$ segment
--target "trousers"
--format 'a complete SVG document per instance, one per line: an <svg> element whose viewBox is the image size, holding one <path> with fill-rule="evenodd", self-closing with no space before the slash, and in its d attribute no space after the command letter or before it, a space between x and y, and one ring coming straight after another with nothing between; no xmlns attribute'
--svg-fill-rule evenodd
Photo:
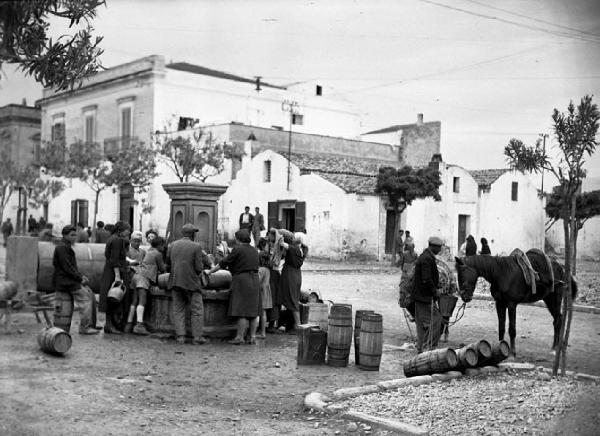
<svg viewBox="0 0 600 436"><path fill-rule="evenodd" d="M417 341L416 348L419 353L425 350L434 349L437 345L441 334L442 318L437 304L431 303L426 303L415 301L415 319L417 334Z"/></svg>
<svg viewBox="0 0 600 436"><path fill-rule="evenodd" d="M172 316L177 338L186 336L186 308L190 307L190 317L192 334L193 338L199 338L203 335L204 313L202 293L199 291L194 291L183 289L175 286L172 290Z"/></svg>

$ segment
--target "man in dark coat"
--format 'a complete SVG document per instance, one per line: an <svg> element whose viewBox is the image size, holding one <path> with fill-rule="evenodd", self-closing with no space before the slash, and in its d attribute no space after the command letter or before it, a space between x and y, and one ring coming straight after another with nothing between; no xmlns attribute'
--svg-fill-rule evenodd
<svg viewBox="0 0 600 436"><path fill-rule="evenodd" d="M204 312L200 276L203 270L211 268L211 262L199 243L193 241L194 235L199 229L191 224L184 224L181 230L182 238L170 244L167 253L167 266L170 272L168 288L172 290L172 296L173 300L172 309L173 322L175 326L177 342L181 344L185 343L186 329L186 308L189 307L191 315L192 343L198 345L208 342L203 337L203 318Z"/></svg>
<svg viewBox="0 0 600 436"><path fill-rule="evenodd" d="M79 308L80 314L80 322L79 333L89 335L94 334L98 334L98 330L92 327L92 312L93 308L90 294L88 290L83 287L89 283L88 278L84 276L78 271L75 253L72 247L77 238L76 228L71 225L66 225L62 231L62 239L55 248L53 256L53 265L54 269L53 278L53 284L57 297L61 294L67 294L63 295L64 299L72 298L75 307ZM65 315L59 312L62 308L56 304L55 315Z"/></svg>
<svg viewBox="0 0 600 436"><path fill-rule="evenodd" d="M254 246L257 247L260 239L260 234L262 230L265 230L264 221L264 217L259 211L259 207L255 207L255 213L253 218L251 231L254 242Z"/></svg>
<svg viewBox="0 0 600 436"><path fill-rule="evenodd" d="M241 215L240 213L239 222L239 229L247 229L250 233L253 225L254 217L250 212L250 207L246 205L245 210Z"/></svg>
<svg viewBox="0 0 600 436"><path fill-rule="evenodd" d="M416 346L419 353L426 349L432 349L436 347L441 333L441 324L442 318L438 307L436 303L439 297L439 274L436 262L436 255L440 252L444 243L442 239L436 236L429 237L428 246L419 257L415 263L414 276L414 284L412 296L415 306L415 319L417 334L417 342Z"/></svg>
<svg viewBox="0 0 600 436"><path fill-rule="evenodd" d="M94 242L97 243L103 243L105 244L110 236L110 232L107 231L104 227L104 222L102 221L98 221L94 236Z"/></svg>
<svg viewBox="0 0 600 436"><path fill-rule="evenodd" d="M7 218L5 222L3 223L1 227L1 231L3 235L4 241L4 245L6 248L8 237L12 234L14 230L13 225L10 218Z"/></svg>

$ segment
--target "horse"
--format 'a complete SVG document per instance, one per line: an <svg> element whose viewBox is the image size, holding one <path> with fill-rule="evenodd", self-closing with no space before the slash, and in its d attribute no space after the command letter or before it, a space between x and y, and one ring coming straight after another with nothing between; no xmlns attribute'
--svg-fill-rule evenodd
<svg viewBox="0 0 600 436"><path fill-rule="evenodd" d="M558 343L562 318L561 305L563 293L566 288L566 273L563 267L555 260L551 260L554 282L550 279L536 284L536 291L534 295L531 285L527 284L522 271L515 256L501 256L477 255L464 258L455 257L459 286L459 295L466 304L472 299L478 277L482 277L491 284L491 294L495 301L499 327L499 340L503 340L505 332L506 312L508 308L510 344L513 356L516 356L515 338L516 334L516 306L521 303L531 303L536 301L543 300L553 318L554 335L552 349L556 350ZM531 250L526 255L536 271L547 269L547 262L542 253L536 250ZM571 284L573 300L577 292L577 281L572 277Z"/></svg>

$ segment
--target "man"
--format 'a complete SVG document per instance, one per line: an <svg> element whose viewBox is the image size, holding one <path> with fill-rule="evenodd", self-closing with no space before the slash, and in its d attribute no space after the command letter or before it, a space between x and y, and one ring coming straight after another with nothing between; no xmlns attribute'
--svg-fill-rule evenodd
<svg viewBox="0 0 600 436"><path fill-rule="evenodd" d="M255 213L253 218L251 231L254 242L255 247L257 247L260 239L260 234L262 230L265 230L264 221L264 217L259 211L259 207L255 207Z"/></svg>
<svg viewBox="0 0 600 436"><path fill-rule="evenodd" d="M62 229L62 238L54 250L53 259L53 265L54 269L53 278L53 283L58 301L60 295L65 298L72 298L75 307L79 309L80 313L80 322L79 333L87 335L98 334L98 330L92 327L92 311L93 309L90 292L85 287L89 282L88 278L84 276L78 271L75 253L72 247L78 238L75 226L67 225ZM59 314L60 306L56 304L55 313L55 317L65 314Z"/></svg>
<svg viewBox="0 0 600 436"><path fill-rule="evenodd" d="M396 254L398 255L398 259L396 263L396 266L401 267L404 249L404 243L403 238L404 234L404 230L400 229L398 231L396 250Z"/></svg>
<svg viewBox="0 0 600 436"><path fill-rule="evenodd" d="M87 231L81 222L78 222L76 232L77 230L77 235L76 242L79 243L89 243L89 235Z"/></svg>
<svg viewBox="0 0 600 436"><path fill-rule="evenodd" d="M185 343L186 327L186 308L189 307L191 315L192 344L199 345L208 342L203 336L203 317L204 313L201 289L200 275L204 269L211 269L211 262L199 243L193 241L194 235L199 229L191 224L184 224L181 230L182 238L170 244L167 253L167 265L170 271L168 286L172 291L173 302L172 307L172 316L175 327L177 343L181 344Z"/></svg>
<svg viewBox="0 0 600 436"><path fill-rule="evenodd" d="M35 218L34 218L31 213L28 219L28 233L33 234L37 232L38 228L38 224Z"/></svg>
<svg viewBox="0 0 600 436"><path fill-rule="evenodd" d="M101 243L105 244L108 239L110 236L110 232L109 232L104 228L105 226L103 221L98 221L97 223L97 227L95 232L94 239L95 243Z"/></svg>
<svg viewBox="0 0 600 436"><path fill-rule="evenodd" d="M239 229L246 229L250 232L251 232L253 224L254 217L253 216L250 212L250 207L246 205L244 213L240 214L239 221Z"/></svg>
<svg viewBox="0 0 600 436"><path fill-rule="evenodd" d="M417 350L420 354L423 350L436 348L441 332L441 315L438 307L436 303L440 295L439 286L439 274L436 262L436 255L440 252L444 243L442 239L436 236L431 236L428 241L428 246L418 258L415 264L412 298L415 303L415 319L417 334Z"/></svg>
<svg viewBox="0 0 600 436"><path fill-rule="evenodd" d="M4 243L5 248L6 246L8 237L13 233L14 229L10 218L7 218L5 222L2 225L1 230L3 235Z"/></svg>

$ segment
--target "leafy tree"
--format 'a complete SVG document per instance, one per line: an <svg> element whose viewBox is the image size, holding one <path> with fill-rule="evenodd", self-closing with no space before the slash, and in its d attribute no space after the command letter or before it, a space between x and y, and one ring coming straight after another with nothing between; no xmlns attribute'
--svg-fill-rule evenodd
<svg viewBox="0 0 600 436"><path fill-rule="evenodd" d="M185 130L179 130L175 132L169 132L167 127L164 132L157 131L154 136L154 142L159 156L174 173L180 182L189 182L191 177L204 183L207 178L220 174L224 169L224 158L240 157L244 154L228 144L218 144L210 132L206 132L203 127Z"/></svg>
<svg viewBox="0 0 600 436"><path fill-rule="evenodd" d="M32 76L45 87L53 87L57 90L71 89L84 78L96 72L101 66L98 58L104 51L98 47L103 37L92 38L93 28L90 23L96 15L98 7L105 4L105 0L29 0L27 1L0 1L0 68L4 63L16 64L27 74ZM70 35L62 35L53 40L50 36L50 22L59 19L68 20L70 29L76 30Z"/></svg>
<svg viewBox="0 0 600 436"><path fill-rule="evenodd" d="M429 167L414 169L410 166L405 166L399 169L392 167L381 167L377 176L377 182L375 192L386 196L389 204L393 209L395 213L394 234L392 257L392 266L396 258L397 242L400 218L401 213L416 199L430 197L437 201L442 200L438 190L441 183L439 170Z"/></svg>
<svg viewBox="0 0 600 436"><path fill-rule="evenodd" d="M154 150L145 146L142 142L133 141L128 145L109 155L105 154L99 144L78 141L67 148L63 142L58 141L45 144L42 162L44 171L58 177L77 178L84 182L95 193L94 222L97 221L99 195L109 188L116 192L121 186L130 185L139 192L145 191L152 181L158 174L156 170L156 154Z"/></svg>
<svg viewBox="0 0 600 436"><path fill-rule="evenodd" d="M38 208L50 202L54 198L58 196L65 188L64 183L60 180L52 178L44 178L38 177L28 189L28 203L33 208Z"/></svg>
<svg viewBox="0 0 600 436"><path fill-rule="evenodd" d="M565 240L565 262L567 291L563 294L562 309L563 315L558 348L553 367L553 374L557 376L559 365L564 375L566 369L568 341L572 316L572 299L571 280L576 257L577 197L580 192L582 181L586 174L584 167L587 158L594 153L597 145L596 137L599 125L600 115L597 105L592 102L592 96L585 95L577 107L571 101L565 114L554 109L552 117L559 155L558 163L552 163L539 141L533 146L527 146L517 139L511 139L505 149L505 154L510 165L515 169L525 172L535 172L548 171L556 177L559 183L558 194L560 198L561 210L559 215L563 220Z"/></svg>
<svg viewBox="0 0 600 436"><path fill-rule="evenodd" d="M585 224L587 220L600 215L600 190L578 193L576 197L576 208L574 242L574 250L577 251L577 246L578 234ZM563 201L563 197L560 192L557 186L547 197L545 209L546 215L550 218L546 226L546 232L557 220L564 219L562 213L566 209ZM576 274L576 257L573 261L573 274Z"/></svg>
<svg viewBox="0 0 600 436"><path fill-rule="evenodd" d="M19 167L11 160L5 152L0 155L0 222L3 222L4 211L13 193L17 191L19 187L24 187L31 186L34 182L38 174L32 166Z"/></svg>

